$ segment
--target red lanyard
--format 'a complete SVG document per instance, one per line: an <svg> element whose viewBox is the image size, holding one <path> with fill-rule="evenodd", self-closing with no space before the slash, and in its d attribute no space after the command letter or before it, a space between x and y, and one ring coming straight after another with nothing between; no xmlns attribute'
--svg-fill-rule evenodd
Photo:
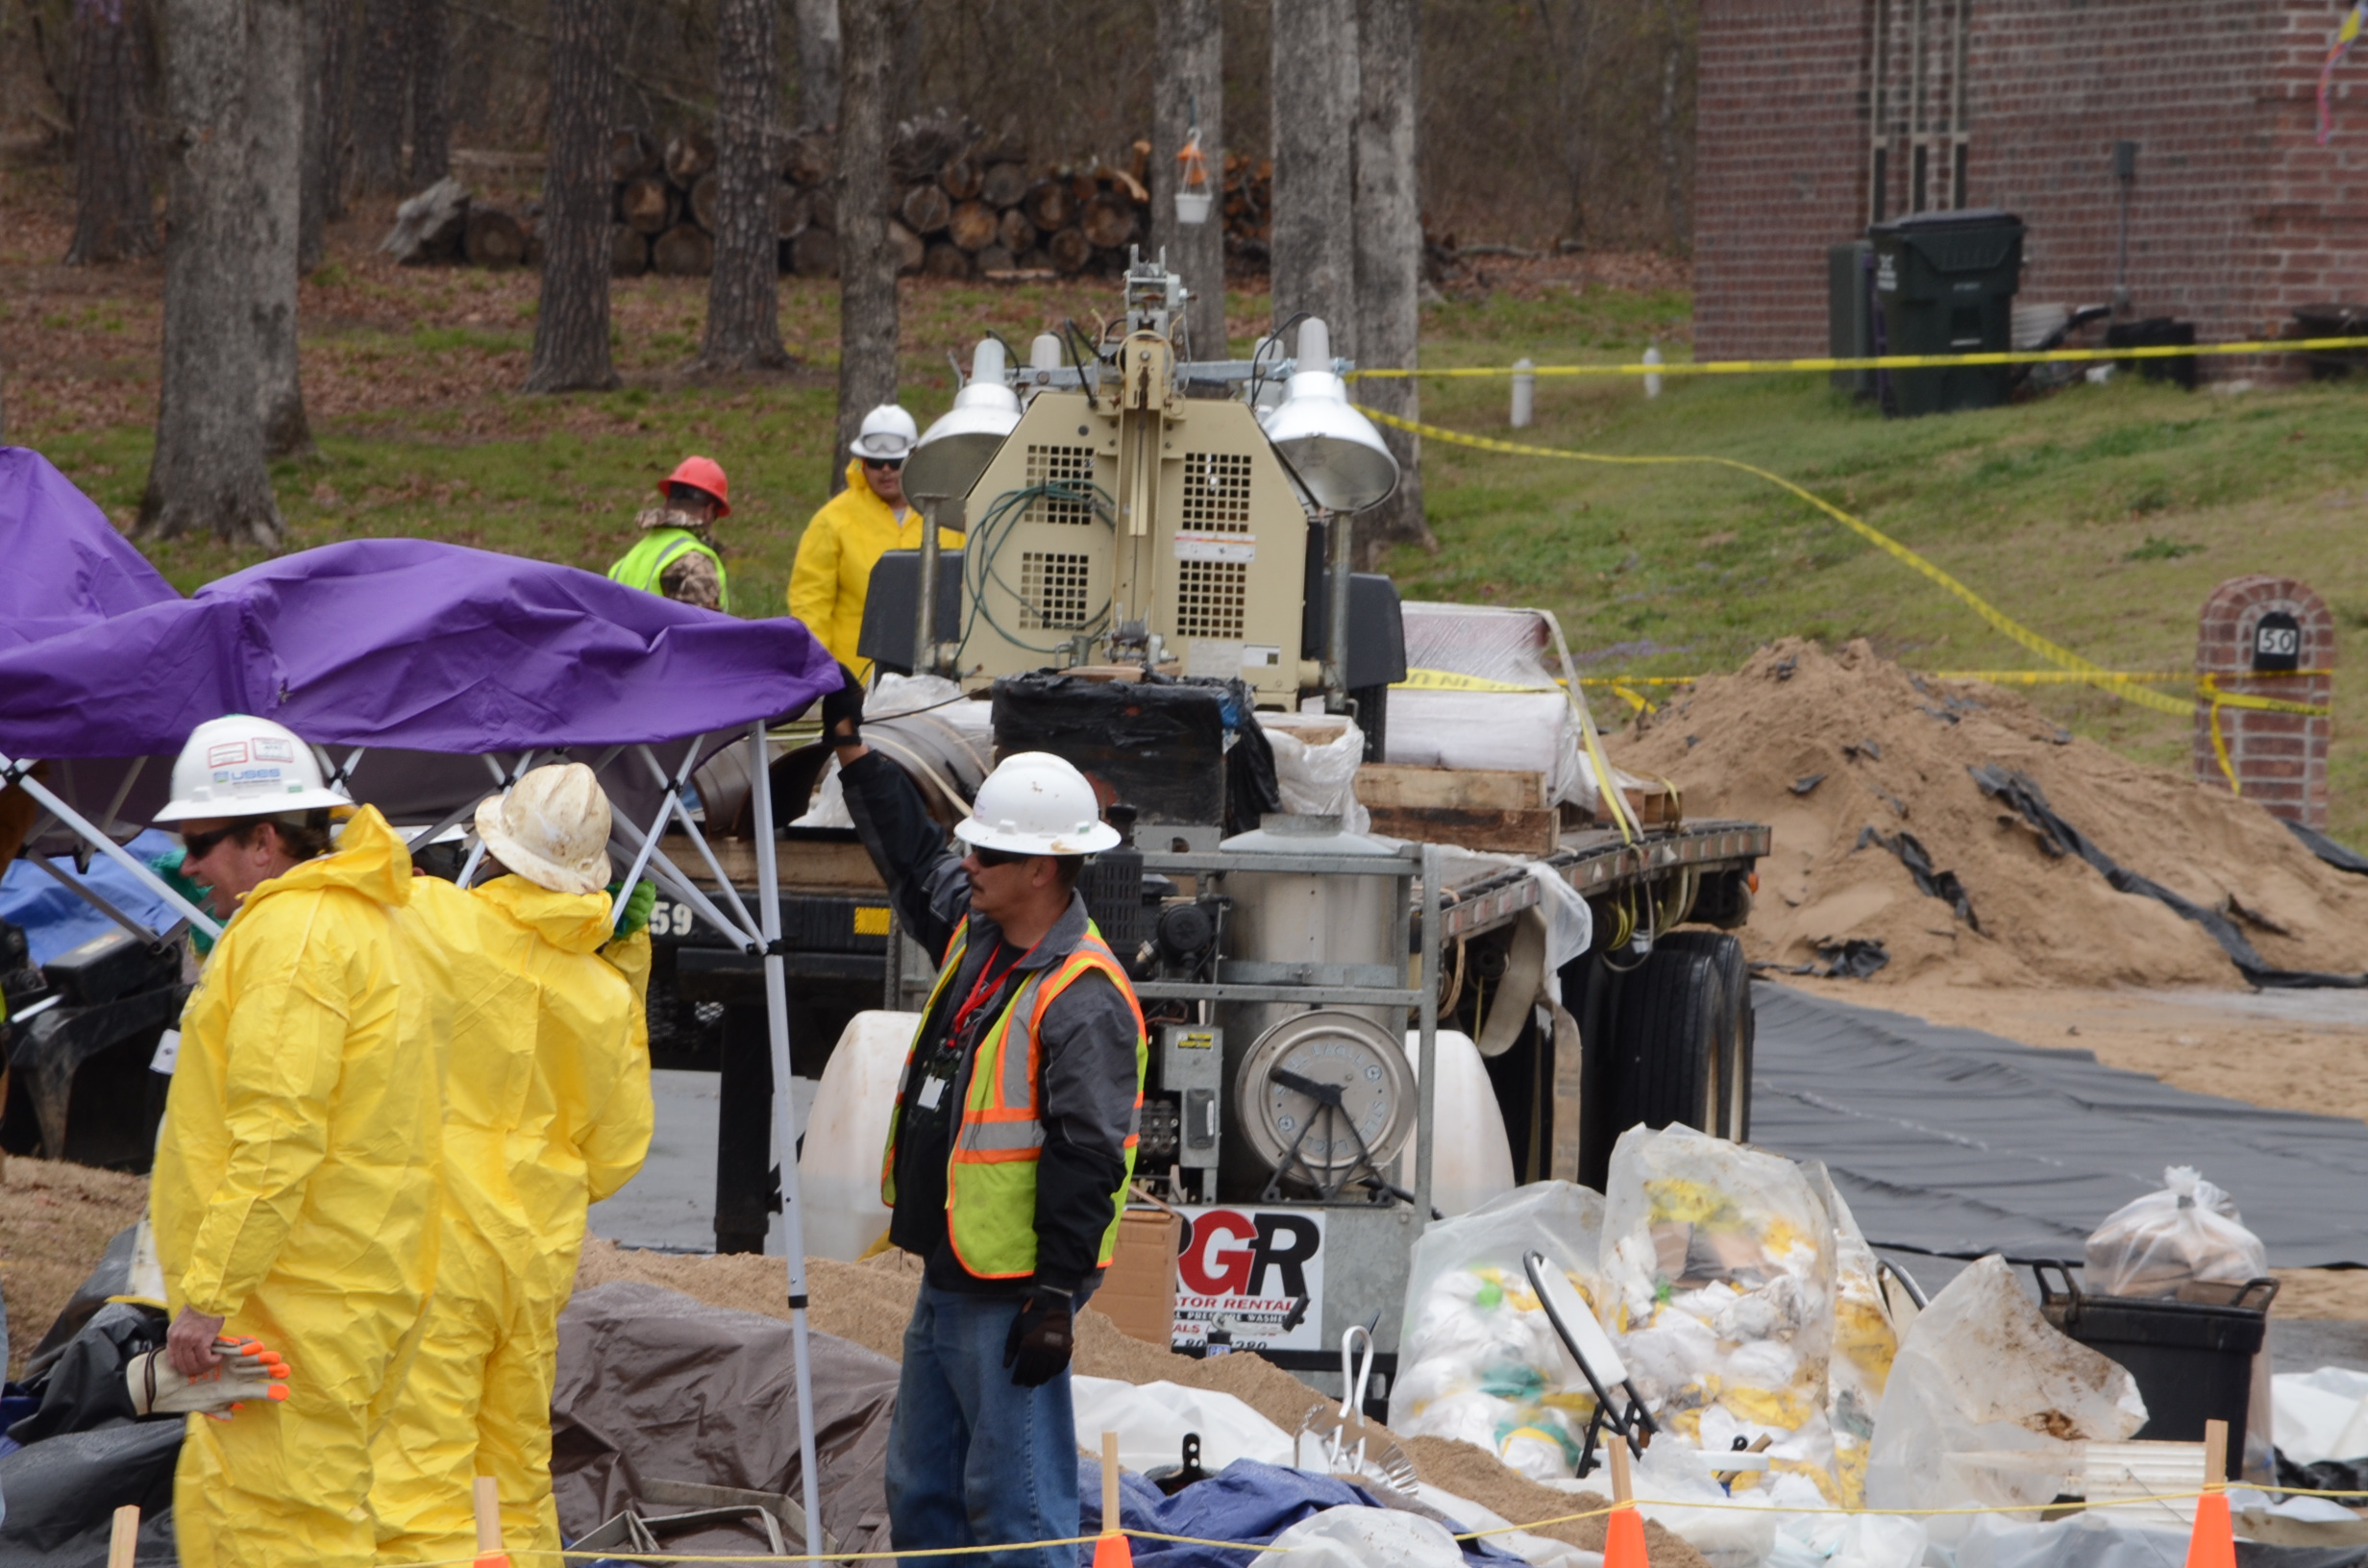
<svg viewBox="0 0 2368 1568"><path fill-rule="evenodd" d="M992 953L982 964L980 972L964 1002L956 1011L948 1036L949 1043L960 1041L965 1025L974 1012L985 1002L993 999L999 992L1001 985L1026 957L1027 953L1018 953L1005 967L1000 975L992 974Z"/></svg>

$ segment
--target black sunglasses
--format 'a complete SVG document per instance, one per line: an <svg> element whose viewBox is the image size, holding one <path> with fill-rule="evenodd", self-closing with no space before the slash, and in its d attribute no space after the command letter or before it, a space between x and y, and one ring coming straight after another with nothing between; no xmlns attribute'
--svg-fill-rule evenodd
<svg viewBox="0 0 2368 1568"><path fill-rule="evenodd" d="M223 842L238 832L243 824L234 823L194 834L181 835L185 852L185 863L201 860Z"/></svg>
<svg viewBox="0 0 2368 1568"><path fill-rule="evenodd" d="M904 464L904 460L900 458L880 459L867 457L863 459L865 467L888 471L899 471Z"/></svg>
<svg viewBox="0 0 2368 1568"><path fill-rule="evenodd" d="M1019 863L1033 857L1024 853L989 848L973 845L971 851L982 868L991 868Z"/></svg>

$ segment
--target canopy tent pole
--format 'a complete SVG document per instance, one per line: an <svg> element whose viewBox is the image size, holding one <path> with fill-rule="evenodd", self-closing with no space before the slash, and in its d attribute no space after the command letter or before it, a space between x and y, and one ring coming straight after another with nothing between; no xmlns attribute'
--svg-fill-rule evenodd
<svg viewBox="0 0 2368 1568"><path fill-rule="evenodd" d="M537 748L529 747L522 754L515 770L505 771L490 755L481 758L494 774L497 794L506 794L529 770ZM481 837L472 847L456 879L456 886L465 891L471 887L487 851Z"/></svg>
<svg viewBox="0 0 2368 1568"><path fill-rule="evenodd" d="M0 779L20 787L93 847L116 861L148 890L163 898L211 940L220 938L222 926L167 884L147 866L113 842L32 775L30 763L22 765L5 754L0 754Z"/></svg>
<svg viewBox="0 0 2368 1568"><path fill-rule="evenodd" d="M820 1512L807 1316L807 1290L798 1165L798 1148L786 1010L786 973L780 947L780 913L776 833L764 722L751 725L750 751L760 919L765 946L764 968L774 1086L775 1145L780 1167L781 1207L777 1226L786 1267L795 1362L801 1472L807 1555L818 1556L826 1550Z"/></svg>
<svg viewBox="0 0 2368 1568"><path fill-rule="evenodd" d="M102 914L151 948L161 946L168 937L150 930L87 886L70 877L45 855L37 850L27 848L21 851L22 858L46 873L61 885L96 908ZM176 926L172 934L176 936L183 927Z"/></svg>

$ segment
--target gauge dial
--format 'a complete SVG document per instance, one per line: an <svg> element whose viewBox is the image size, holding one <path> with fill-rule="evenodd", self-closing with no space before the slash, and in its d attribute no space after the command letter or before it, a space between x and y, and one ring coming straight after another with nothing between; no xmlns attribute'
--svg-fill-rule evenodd
<svg viewBox="0 0 2368 1568"><path fill-rule="evenodd" d="M1294 1017L1269 1030L1245 1058L1236 1082L1237 1102L1252 1145L1270 1167L1332 1182L1352 1173L1365 1157L1380 1167L1394 1160L1411 1132L1415 1115L1414 1077L1400 1043L1365 1017L1338 1012L1316 1012Z"/></svg>

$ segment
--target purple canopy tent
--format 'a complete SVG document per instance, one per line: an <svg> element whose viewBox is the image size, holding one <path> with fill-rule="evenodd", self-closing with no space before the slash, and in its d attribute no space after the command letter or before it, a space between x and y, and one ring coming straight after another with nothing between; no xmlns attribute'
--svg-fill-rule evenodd
<svg viewBox="0 0 2368 1568"><path fill-rule="evenodd" d="M120 848L111 833L127 807L160 800L170 759L198 723L236 712L276 720L318 747L353 748L332 771L360 801L445 811L444 820L413 841L425 844L537 762L577 755L601 772L630 864L626 889L648 873L741 949L764 960L783 1202L777 1236L786 1260L797 1343L808 1552L823 1553L805 1361L804 1292L775 830L765 737L766 721L801 711L841 679L832 656L796 620L745 621L672 602L575 569L416 540L356 540L274 559L180 598L51 465L24 449L0 449L0 545L12 568L0 584L0 787L18 783L90 849L112 856L204 928L213 924ZM732 884L681 798L713 736L746 732L756 855L755 909ZM719 896L712 899L657 846L671 821L699 851ZM112 791L96 823L72 801L77 786ZM30 776L37 759L52 762L60 789ZM680 743L683 754L670 770L654 748Z"/></svg>

